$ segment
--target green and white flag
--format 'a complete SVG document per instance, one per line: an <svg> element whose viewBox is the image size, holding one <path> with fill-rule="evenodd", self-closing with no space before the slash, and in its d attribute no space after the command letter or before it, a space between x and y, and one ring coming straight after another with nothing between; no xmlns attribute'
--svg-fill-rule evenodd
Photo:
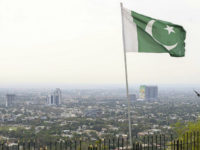
<svg viewBox="0 0 200 150"><path fill-rule="evenodd" d="M133 11L129 10L125 8L122 8L123 33L124 37L124 47L126 52L135 52L156 53L168 53L171 55L169 56L178 57L183 57L185 54L185 45L184 41L186 36L186 33L183 27L172 23L155 19L139 14Z"/></svg>

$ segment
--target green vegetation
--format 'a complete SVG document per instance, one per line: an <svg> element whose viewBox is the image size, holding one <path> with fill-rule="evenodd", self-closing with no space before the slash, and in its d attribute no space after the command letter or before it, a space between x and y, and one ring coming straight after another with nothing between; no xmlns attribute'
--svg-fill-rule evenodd
<svg viewBox="0 0 200 150"><path fill-rule="evenodd" d="M198 120L194 122L190 122L184 123L180 122L180 121L173 125L174 129L176 133L179 138L183 138L187 133L189 134L200 131L200 120Z"/></svg>

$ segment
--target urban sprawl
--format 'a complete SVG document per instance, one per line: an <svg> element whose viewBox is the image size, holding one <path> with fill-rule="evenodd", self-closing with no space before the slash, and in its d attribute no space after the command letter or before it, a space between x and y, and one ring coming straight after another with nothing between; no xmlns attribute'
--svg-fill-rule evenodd
<svg viewBox="0 0 200 150"><path fill-rule="evenodd" d="M11 140L23 138L30 139L36 138L44 142L50 139L56 140L59 139L73 139L80 138L90 140L97 140L98 138L113 137L127 137L128 132L127 99L125 93L125 89L97 89L67 90L58 88L53 90L49 89L12 90L0 89L0 96L1 103L0 108L0 135L1 139ZM149 86L143 85L134 92L130 94L131 104L131 118L132 134L135 138L151 134L174 134L174 124L181 122L195 121L199 117L200 103L192 90L177 90L170 88L160 88L159 90L157 86Z"/></svg>

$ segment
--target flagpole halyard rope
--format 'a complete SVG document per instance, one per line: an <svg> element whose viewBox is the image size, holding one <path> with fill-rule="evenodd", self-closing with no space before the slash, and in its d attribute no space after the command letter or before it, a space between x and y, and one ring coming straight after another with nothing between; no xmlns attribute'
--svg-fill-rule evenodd
<svg viewBox="0 0 200 150"><path fill-rule="evenodd" d="M131 130L131 126L130 111L130 103L131 105L130 100L129 91L128 80L127 65L126 55L126 51L124 50L126 50L125 43L124 28L123 15L123 5L124 4L120 3L121 9L121 14L122 18L121 16L122 22L122 31L123 41L124 57L125 70L126 86L126 92L128 104L128 117L129 129L129 133L130 147L132 147L132 139Z"/></svg>

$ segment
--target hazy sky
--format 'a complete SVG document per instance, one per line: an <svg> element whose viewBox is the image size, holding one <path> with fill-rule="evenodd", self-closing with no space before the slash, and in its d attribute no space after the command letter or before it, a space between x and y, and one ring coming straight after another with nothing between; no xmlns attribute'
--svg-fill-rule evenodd
<svg viewBox="0 0 200 150"><path fill-rule="evenodd" d="M120 0L21 0L0 0L0 86L15 84L112 84L121 84L125 83L121 29L121 23ZM130 83L156 84L165 83L173 84L180 83L195 83L200 84L200 41L199 37L200 33L200 0L167 0L163 1L159 0L127 0L123 2L124 6L137 12L156 18L172 22L184 26L187 32L186 43L186 58L173 58L166 54L148 54L128 53L128 65L129 79Z"/></svg>

